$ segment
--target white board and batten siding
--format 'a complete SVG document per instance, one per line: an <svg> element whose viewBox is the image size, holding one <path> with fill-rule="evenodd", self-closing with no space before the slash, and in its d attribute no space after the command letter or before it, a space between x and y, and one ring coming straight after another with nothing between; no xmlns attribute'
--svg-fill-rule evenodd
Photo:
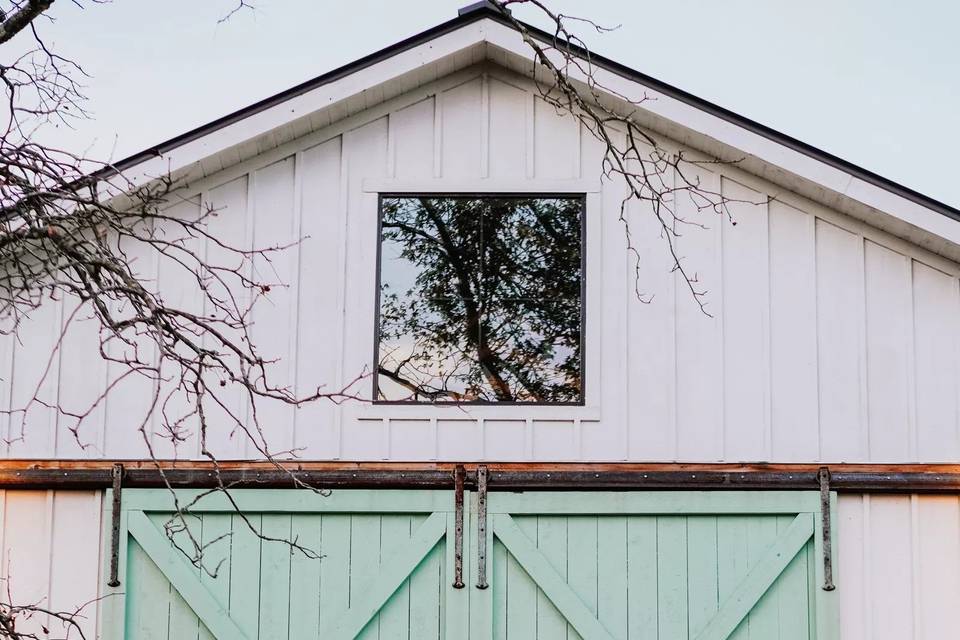
<svg viewBox="0 0 960 640"><path fill-rule="evenodd" d="M306 239L257 268L262 277L283 281L256 306L252 329L265 357L278 359L272 374L303 393L322 385L333 392L371 368L374 351L378 190L577 191L587 192L586 399L585 407L483 407L467 409L321 402L299 408L263 405L259 412L274 451L295 449L304 459L407 460L951 462L960 458L960 266L867 225L785 192L730 165L701 171L704 182L732 199L732 221L678 201L678 211L695 225L684 225L676 248L705 295L705 315L671 265L658 229L638 204L627 213L639 258L639 298L634 291L634 265L619 217L621 186L599 178L598 143L571 118L558 115L522 77L490 65L461 70L191 184L176 207L184 215L198 215L201 201L218 209L213 231L241 246L264 246ZM31 408L22 440L20 415L4 418L1 427L12 442L2 452L11 458L142 458L147 453L137 428L149 390L143 381L125 380L80 430L80 443L41 405ZM49 362L36 354L73 309L47 303L25 327L18 342L7 340L0 347L3 403L17 409L32 394ZM40 396L75 408L117 374L84 349L94 332L90 322L75 321L40 390ZM136 267L175 303L190 304L190 285L165 265L144 260ZM220 458L254 457L241 435L214 427L208 445ZM162 457L192 458L200 454L195 436L175 447L156 434L152 439ZM368 376L350 390L368 396L373 383ZM246 410L239 395L231 400L241 414ZM206 247L213 261L221 259L215 247Z"/></svg>

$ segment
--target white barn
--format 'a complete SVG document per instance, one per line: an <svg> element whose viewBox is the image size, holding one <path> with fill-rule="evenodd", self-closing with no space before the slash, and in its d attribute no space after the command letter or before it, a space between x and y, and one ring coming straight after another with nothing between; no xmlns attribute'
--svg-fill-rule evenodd
<svg viewBox="0 0 960 640"><path fill-rule="evenodd" d="M87 637L112 638L558 638L571 629L584 638L812 638L858 640L945 638L956 632L960 583L960 211L616 63L593 56L602 84L625 96L651 95L633 116L667 148L725 160L700 169L703 182L729 198L736 223L710 213L680 238L680 250L709 294L704 315L674 271L656 225L636 201L628 212L640 261L640 288L653 299L638 300L619 211L623 185L601 178L601 149L576 119L543 102L536 87L530 50L510 23L482 4L437 27L128 159L120 169L142 182L169 170L183 182L175 207L183 216L218 207L215 231L246 247L303 240L272 264L287 286L272 290L251 321L263 351L278 361L290 386L342 388L363 371L378 371L383 339L384 203L422 198L579 198L580 279L576 385L541 401L455 403L355 401L261 408L273 447L332 494L327 497L296 489L229 428L211 434L207 445L240 483L233 493L267 536L315 540L323 559L312 560L250 534L221 500L200 501L195 521L226 569L209 576L171 551L159 528L170 498L135 426L150 389L120 384L75 440L56 412L39 407L2 418L0 569L15 599L60 611L85 604ZM70 314L70 299L44 305L15 339L0 342L0 405L14 409L39 392L61 404L94 396L111 380L110 365L89 353L92 328L71 327L56 358L48 364L51 343ZM209 485L210 467L195 434L175 446L159 435L153 445L181 496ZM177 304L189 304L190 289L154 262L137 267ZM120 530L113 534L112 473L123 464ZM456 476L466 485L466 514L456 512ZM367 376L354 389L372 401L374 378ZM108 585L114 554L120 586Z"/></svg>

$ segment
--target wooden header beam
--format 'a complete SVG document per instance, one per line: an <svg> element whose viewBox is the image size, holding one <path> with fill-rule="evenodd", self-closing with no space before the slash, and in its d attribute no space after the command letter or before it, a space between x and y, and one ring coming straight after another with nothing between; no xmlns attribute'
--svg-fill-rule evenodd
<svg viewBox="0 0 960 640"><path fill-rule="evenodd" d="M490 491L559 490L626 490L819 489L819 468L829 468L831 488L841 492L949 493L960 494L960 465L790 464L563 463L491 463L483 463L489 468L488 485ZM123 464L123 487L154 487L197 488L218 486L218 482L236 488L294 488L293 477L319 488L454 488L454 463L382 463L294 462L278 465L261 462L230 461L222 463L170 461L66 461L0 460L0 489L55 489L62 490L105 489L112 485L114 464ZM475 488L477 463L465 463L467 488Z"/></svg>

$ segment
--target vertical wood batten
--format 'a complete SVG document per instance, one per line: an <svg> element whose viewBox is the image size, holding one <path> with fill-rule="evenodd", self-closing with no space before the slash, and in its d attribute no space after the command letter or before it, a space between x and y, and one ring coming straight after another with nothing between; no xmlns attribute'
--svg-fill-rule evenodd
<svg viewBox="0 0 960 640"><path fill-rule="evenodd" d="M723 434L722 458L726 460L769 459L769 258L768 248L769 228L767 207L762 194L723 177L721 181L721 194L730 199L729 212L735 224L729 224L725 218L721 223L721 264L723 355Z"/></svg>
<svg viewBox="0 0 960 640"><path fill-rule="evenodd" d="M707 292L701 299L709 316L699 307L682 274L674 272L677 287L676 338L677 342L676 363L677 388L676 393L676 410L678 438L678 459L718 461L723 458L724 387L723 378L724 363L722 235L723 215L708 211L698 211L685 193L679 193L676 207L679 218L691 221L681 237L675 239L678 254L689 277L697 280L692 284L698 292ZM720 193L720 176L698 167L691 178L699 177L705 188L715 193ZM681 177L674 177L679 190Z"/></svg>
<svg viewBox="0 0 960 640"><path fill-rule="evenodd" d="M769 225L770 287L770 379L771 460L799 461L820 459L818 376L817 371L816 241L814 216L776 200L771 200L768 205Z"/></svg>

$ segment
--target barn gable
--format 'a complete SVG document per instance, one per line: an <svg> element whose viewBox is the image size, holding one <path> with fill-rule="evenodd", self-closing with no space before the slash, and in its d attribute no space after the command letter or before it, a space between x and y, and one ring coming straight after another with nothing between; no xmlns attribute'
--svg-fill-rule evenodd
<svg viewBox="0 0 960 640"><path fill-rule="evenodd" d="M334 123L309 114L201 160L187 162L187 151L200 144L212 152L216 140L242 125L250 133L269 108L164 152L163 159L186 180L174 210L194 216L207 204L219 210L213 231L246 246L280 245L307 238L269 265L282 282L254 312L254 334L266 356L279 359L279 377L303 391L320 383L338 389L371 369L376 316L378 193L585 193L585 397L583 406L439 407L320 403L299 408L266 405L259 409L275 448L307 459L444 460L948 462L960 454L960 427L957 319L960 315L960 267L940 254L786 188L735 163L701 169L703 183L733 199L732 220L688 210L693 226L679 238L680 253L707 293L705 315L673 272L660 235L641 205L633 202L628 215L640 259L638 281L619 218L620 187L599 178L599 145L578 123L541 100L532 79L512 68L507 54L485 42L456 41L447 53L460 63L432 80L404 80L398 95L361 90L375 63L338 79L354 92ZM127 381L84 428L82 448L42 406L31 409L28 438L19 439L23 418L9 419L9 457L81 457L138 458L147 455L140 434L128 425L151 390L138 381ZM82 403L116 374L96 358L79 357L88 338L82 321L71 329L43 393ZM51 305L4 356L12 372L11 405L31 395L47 363L27 358L67 316ZM189 305L191 288L163 264L139 264L171 302ZM212 437L218 457L245 458L256 456L244 439L226 431ZM441 52L446 38L481 37L504 26L484 18L430 39ZM197 435L175 446L159 433L154 442L161 457L197 458ZM941 212L926 210L928 223L954 222ZM371 398L369 378L357 382L356 394ZM244 159L221 167L231 152ZM662 138L664 144L687 149L681 141ZM421 55L408 46L397 57ZM131 159L127 171L147 170ZM312 117L316 130L300 131ZM417 75L428 65L418 58Z"/></svg>

